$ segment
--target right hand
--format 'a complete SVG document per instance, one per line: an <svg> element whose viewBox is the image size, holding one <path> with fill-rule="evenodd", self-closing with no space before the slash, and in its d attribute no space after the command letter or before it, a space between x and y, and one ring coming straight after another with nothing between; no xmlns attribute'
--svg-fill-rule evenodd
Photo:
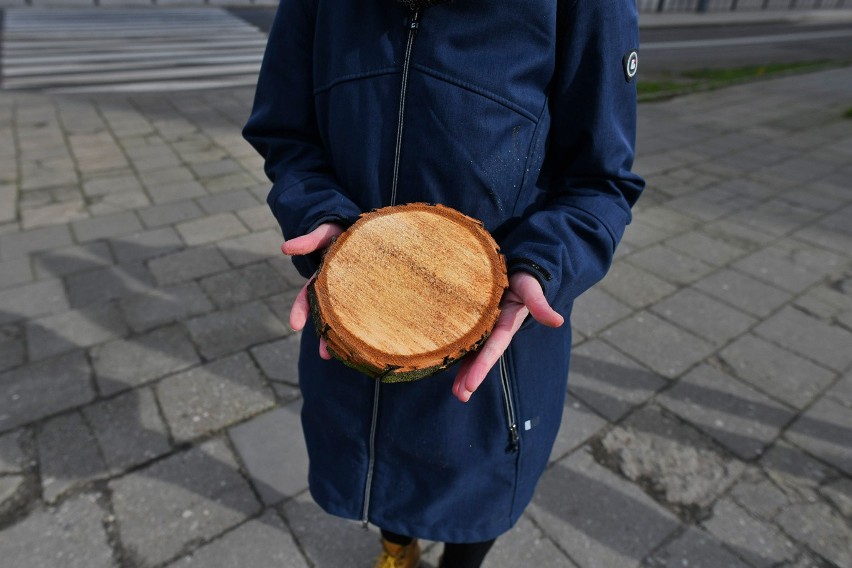
<svg viewBox="0 0 852 568"><path fill-rule="evenodd" d="M282 252L287 256L307 255L327 248L343 231L342 227L333 223L325 223L320 225L308 234L286 241L281 247ZM308 300L308 286L317 275L313 275L302 288L296 298L290 311L289 322L291 328L295 331L301 331L306 324L310 313L310 308ZM319 353L321 358L327 360L331 359L331 355L328 351L325 339L320 337Z"/></svg>

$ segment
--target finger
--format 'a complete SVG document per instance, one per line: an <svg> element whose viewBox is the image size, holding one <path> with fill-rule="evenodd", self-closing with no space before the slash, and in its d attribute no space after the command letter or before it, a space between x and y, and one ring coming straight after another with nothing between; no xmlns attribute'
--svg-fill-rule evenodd
<svg viewBox="0 0 852 568"><path fill-rule="evenodd" d="M467 402L505 351L510 343L512 338L520 327L528 313L527 309L519 304L513 304L504 308L496 326L480 351L463 362L456 376L453 387L453 393L461 402Z"/></svg>
<svg viewBox="0 0 852 568"><path fill-rule="evenodd" d="M320 337L319 344L319 354L322 359L327 360L332 359L332 355L328 350L327 342L324 338Z"/></svg>
<svg viewBox="0 0 852 568"><path fill-rule="evenodd" d="M281 247L283 253L290 256L299 255L306 255L325 248L330 245L334 238L340 235L344 230L338 225L330 223L324 223L309 233L305 235L286 241Z"/></svg>
<svg viewBox="0 0 852 568"><path fill-rule="evenodd" d="M310 310L308 298L308 287L314 278L311 278L302 288L295 299L289 315L289 326L295 331L301 331L306 324Z"/></svg>
<svg viewBox="0 0 852 568"><path fill-rule="evenodd" d="M535 320L544 325L551 327L560 327L564 322L564 318L549 305L539 283L533 276L523 273L513 275L511 288L520 298L523 303L529 310L530 314Z"/></svg>

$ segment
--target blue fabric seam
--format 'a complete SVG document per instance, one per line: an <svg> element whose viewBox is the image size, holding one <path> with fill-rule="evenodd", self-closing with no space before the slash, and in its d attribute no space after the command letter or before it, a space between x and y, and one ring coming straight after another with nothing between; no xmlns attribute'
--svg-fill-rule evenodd
<svg viewBox="0 0 852 568"><path fill-rule="evenodd" d="M356 73L339 77L313 90L313 95L318 95L333 88L338 85L347 82L356 81L362 79L380 76L384 75L397 74L401 73L401 68L397 67L387 67L378 69Z"/></svg>
<svg viewBox="0 0 852 568"><path fill-rule="evenodd" d="M519 114L535 124L538 119L535 115L523 107L512 101L483 88L449 75L434 70L422 64L415 63L412 67L423 73L434 78L454 85L489 99Z"/></svg>

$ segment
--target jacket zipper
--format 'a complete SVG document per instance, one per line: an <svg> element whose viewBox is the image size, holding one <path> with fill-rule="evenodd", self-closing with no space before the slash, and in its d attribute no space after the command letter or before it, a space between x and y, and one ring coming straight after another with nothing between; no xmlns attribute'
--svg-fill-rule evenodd
<svg viewBox="0 0 852 568"><path fill-rule="evenodd" d="M375 380L369 443L368 450L369 454L368 461L368 467L364 492L364 500L362 514L362 523L365 529L368 527L368 519L371 491L375 460L375 437L377 424L379 396L381 380L377 377Z"/></svg>
<svg viewBox="0 0 852 568"><path fill-rule="evenodd" d="M398 124L395 148L391 196L390 205L396 205L399 168L401 156L402 135L403 131L406 95L409 74L412 49L419 26L421 10L415 10L408 23L408 34L404 56L398 116ZM375 462L375 442L378 414L378 407L381 381L379 377L375 381L369 442L368 447L369 454L367 475L365 482L363 507L362 512L362 524L367 529L369 522L369 513L371 492Z"/></svg>
<svg viewBox="0 0 852 568"><path fill-rule="evenodd" d="M413 14L408 24L408 36L404 58L402 76L398 117L398 124L396 140L394 164L390 205L396 205L399 170L405 109L406 95L410 66L412 48L420 25L420 10L416 10Z"/></svg>
<svg viewBox="0 0 852 568"><path fill-rule="evenodd" d="M509 443L507 451L512 452L516 452L519 448L519 434L514 403L512 398L508 367L506 360L505 354L500 356L499 365L499 369L502 388L503 392L504 404L509 433Z"/></svg>

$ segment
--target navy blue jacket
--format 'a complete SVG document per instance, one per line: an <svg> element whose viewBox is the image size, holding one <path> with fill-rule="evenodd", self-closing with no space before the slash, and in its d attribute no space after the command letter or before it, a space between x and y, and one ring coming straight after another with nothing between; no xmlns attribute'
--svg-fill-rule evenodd
<svg viewBox="0 0 852 568"><path fill-rule="evenodd" d="M604 276L644 183L631 169L634 154L636 94L627 66L630 52L638 48L636 0L458 0L413 14L392 0L282 0L271 32L245 137L264 156L266 172L273 184L268 201L288 240L331 220L348 225L362 212L392 204L423 201L446 204L482 221L500 244L510 270L526 270L538 279L551 306L568 318L574 298ZM310 459L309 483L314 500L332 514L371 522L394 532L444 542L483 541L508 530L522 513L545 466L560 423L565 394L571 338L568 324L556 330L528 322L469 403L461 404L450 395L454 369L414 383L381 384L334 361L320 360L314 330L303 334L299 371L304 404L302 418ZM298 270L307 278L316 270L317 257L294 258Z"/></svg>

